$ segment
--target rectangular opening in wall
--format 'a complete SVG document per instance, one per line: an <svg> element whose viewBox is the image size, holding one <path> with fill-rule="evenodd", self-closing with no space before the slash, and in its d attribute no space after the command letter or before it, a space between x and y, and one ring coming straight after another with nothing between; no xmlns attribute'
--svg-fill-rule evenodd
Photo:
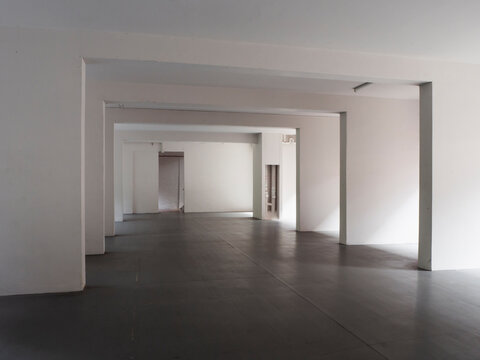
<svg viewBox="0 0 480 360"><path fill-rule="evenodd" d="M265 174L265 194L266 202L265 200L266 212L266 219L278 219L279 211L279 198L278 194L279 184L279 165L266 165Z"/></svg>
<svg viewBox="0 0 480 360"><path fill-rule="evenodd" d="M182 152L164 152L159 154L159 166L158 199L158 211L183 211L184 205L184 156Z"/></svg>

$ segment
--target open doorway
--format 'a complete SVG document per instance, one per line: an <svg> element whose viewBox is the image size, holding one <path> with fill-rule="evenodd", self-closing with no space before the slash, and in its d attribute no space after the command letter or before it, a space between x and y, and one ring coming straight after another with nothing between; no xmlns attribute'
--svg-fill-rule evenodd
<svg viewBox="0 0 480 360"><path fill-rule="evenodd" d="M184 156L183 152L160 152L158 158L158 208L159 212L178 211L184 211Z"/></svg>
<svg viewBox="0 0 480 360"><path fill-rule="evenodd" d="M268 220L278 220L289 228L296 229L297 219L297 142L295 129L281 129L281 132L271 127L269 131L262 132L259 136L258 142L255 146L254 155L254 184L253 217L257 219Z"/></svg>
<svg viewBox="0 0 480 360"><path fill-rule="evenodd" d="M266 165L265 172L265 204L266 208L265 211L265 215L266 219L279 219L279 198L278 194L279 184L279 165Z"/></svg>
<svg viewBox="0 0 480 360"><path fill-rule="evenodd" d="M288 134L282 136L281 154L282 160L278 170L279 179L277 192L280 199L278 202L280 220L293 228L296 228L297 214L297 142L296 135Z"/></svg>

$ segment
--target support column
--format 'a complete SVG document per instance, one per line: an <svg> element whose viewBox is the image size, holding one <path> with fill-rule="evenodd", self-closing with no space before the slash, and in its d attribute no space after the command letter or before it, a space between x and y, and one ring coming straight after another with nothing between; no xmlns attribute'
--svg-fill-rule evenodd
<svg viewBox="0 0 480 360"><path fill-rule="evenodd" d="M262 219L263 199L264 190L263 187L263 173L262 169L263 165L262 156L262 133L258 134L258 139L257 144L254 145L253 154L253 213L253 217L257 219Z"/></svg>
<svg viewBox="0 0 480 360"><path fill-rule="evenodd" d="M104 204L105 236L115 236L114 221L115 223L114 215L115 211L114 206L114 122L111 118L107 118L104 114L105 132L104 161L104 179L105 199Z"/></svg>
<svg viewBox="0 0 480 360"><path fill-rule="evenodd" d="M339 223L340 221L339 230L339 243L346 245L347 243L347 113L343 111L340 115L340 214Z"/></svg>
<svg viewBox="0 0 480 360"><path fill-rule="evenodd" d="M480 144L479 140L480 128L480 94L478 90L478 80L480 76L480 68L454 68L428 84L422 85L420 90L421 118L421 149L420 230L419 267L430 270L440 270L480 268L480 229L479 225L480 211Z"/></svg>
<svg viewBox="0 0 480 360"><path fill-rule="evenodd" d="M296 231L300 231L300 225L301 207L300 200L301 196L300 177L300 140L301 132L300 128L297 128L296 131Z"/></svg>
<svg viewBox="0 0 480 360"><path fill-rule="evenodd" d="M420 168L419 177L420 181L419 202L419 237L418 260L418 266L423 269L428 270L432 270L432 114L433 116L432 107L433 103L432 90L432 83L427 83L420 86L420 155L419 160Z"/></svg>
<svg viewBox="0 0 480 360"><path fill-rule="evenodd" d="M88 85L87 81L86 103L85 134L86 144L85 153L85 246L87 255L94 255L103 254L105 250L104 243L104 236L105 232L104 225L104 158L103 154L104 144L104 106L103 102Z"/></svg>
<svg viewBox="0 0 480 360"><path fill-rule="evenodd" d="M114 196L115 222L119 222L123 221L123 143L121 138L115 132L114 141Z"/></svg>

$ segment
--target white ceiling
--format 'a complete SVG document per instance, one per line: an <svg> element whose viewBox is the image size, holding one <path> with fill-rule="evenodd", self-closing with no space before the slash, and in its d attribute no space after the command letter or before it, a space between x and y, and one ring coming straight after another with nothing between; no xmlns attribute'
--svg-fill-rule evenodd
<svg viewBox="0 0 480 360"><path fill-rule="evenodd" d="M296 134L296 130L292 128L264 127L234 126L204 125L161 124L147 124L127 123L125 124L115 124L115 130L124 131L163 131L170 132L175 131L198 132L221 133L248 133L255 134L264 132L265 133L278 133L290 135Z"/></svg>
<svg viewBox="0 0 480 360"><path fill-rule="evenodd" d="M264 89L276 89L315 93L338 95L350 95L402 99L417 99L419 95L418 86L403 84L376 83L362 89L356 95L352 89L363 81L348 81L316 78L305 74L289 74L268 72L250 71L243 69L201 65L138 61L116 60L95 60L87 64L87 78L101 80L183 85L232 87Z"/></svg>
<svg viewBox="0 0 480 360"><path fill-rule="evenodd" d="M310 47L447 59L467 62L480 63L480 23L478 19L480 12L480 1L474 0L282 0L139 0L132 1L104 0L1 0L0 5L0 26L13 26L63 28L67 27L128 32L134 32L252 42Z"/></svg>

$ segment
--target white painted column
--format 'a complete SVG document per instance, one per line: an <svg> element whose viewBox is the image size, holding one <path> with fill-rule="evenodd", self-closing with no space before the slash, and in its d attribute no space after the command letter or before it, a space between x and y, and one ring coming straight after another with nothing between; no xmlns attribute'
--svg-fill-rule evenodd
<svg viewBox="0 0 480 360"><path fill-rule="evenodd" d="M115 222L119 222L123 221L123 157L123 142L119 135L115 132L114 143L114 196Z"/></svg>
<svg viewBox="0 0 480 360"><path fill-rule="evenodd" d="M480 94L478 90L478 79L480 79L480 68L475 72L465 69L458 69L429 84L421 85L421 200L420 204L421 216L420 229L421 243L419 249L419 267L434 270L480 268L480 229L479 225L480 211L480 144L479 140L480 128Z"/></svg>
<svg viewBox="0 0 480 360"><path fill-rule="evenodd" d="M115 194L114 181L114 121L110 118L106 118L104 115L105 133L104 158L104 185L105 193L104 206L105 236L115 236L115 229L114 225L115 219L114 198Z"/></svg>
<svg viewBox="0 0 480 360"><path fill-rule="evenodd" d="M262 170L263 166L262 155L262 135L261 132L258 136L258 142L254 145L253 152L253 217L257 219L262 219L263 203L263 196L264 192L263 183L263 174Z"/></svg>
<svg viewBox="0 0 480 360"><path fill-rule="evenodd" d="M82 290L85 284L85 254L83 190L84 186L83 148L84 136L84 64L74 44L67 41L63 33L53 33L48 37L42 37L43 32L3 28L0 32L0 238L0 295L77 291Z"/></svg>
<svg viewBox="0 0 480 360"><path fill-rule="evenodd" d="M339 164L340 168L340 177L339 184L340 190L339 197L339 208L340 212L339 217L339 243L346 245L347 243L347 113L343 111L340 115L340 122L339 126L340 136L339 142L340 148L339 150L340 160Z"/></svg>
<svg viewBox="0 0 480 360"><path fill-rule="evenodd" d="M419 158L420 162L420 168L419 177L420 181L419 204L419 237L418 260L418 266L423 269L428 270L432 270L432 119L432 107L433 103L432 92L432 83L427 83L420 86L420 154Z"/></svg>
<svg viewBox="0 0 480 360"><path fill-rule="evenodd" d="M124 143L122 147L122 194L123 214L133 214L133 152L131 148L133 145L130 143Z"/></svg>
<svg viewBox="0 0 480 360"><path fill-rule="evenodd" d="M104 142L104 106L103 101L98 99L94 91L91 92L87 82L86 114L85 129L86 146L85 149L85 181L86 185L85 206L86 213L85 232L86 254L91 255L103 254L105 250L104 241L105 228L104 225Z"/></svg>

